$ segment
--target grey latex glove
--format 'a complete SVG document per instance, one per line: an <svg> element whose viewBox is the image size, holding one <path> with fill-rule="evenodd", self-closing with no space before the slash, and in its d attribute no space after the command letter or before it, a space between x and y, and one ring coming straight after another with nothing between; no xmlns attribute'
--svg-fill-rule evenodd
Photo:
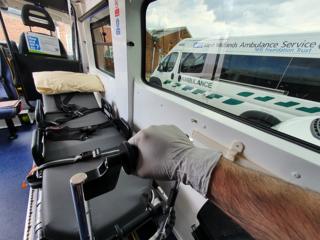
<svg viewBox="0 0 320 240"><path fill-rule="evenodd" d="M222 153L211 149L196 148L186 135L178 127L171 125L162 125L160 126L152 126L142 130L129 140L129 143L137 146L139 150L139 155L136 173L138 176L143 177L153 178L161 180L179 180L185 184L191 185L196 190L204 196L207 194L208 187L212 171L221 157Z"/></svg>

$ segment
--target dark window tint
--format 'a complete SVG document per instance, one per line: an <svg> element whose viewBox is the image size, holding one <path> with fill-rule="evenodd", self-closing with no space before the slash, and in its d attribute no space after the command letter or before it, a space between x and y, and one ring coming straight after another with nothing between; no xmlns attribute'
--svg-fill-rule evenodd
<svg viewBox="0 0 320 240"><path fill-rule="evenodd" d="M279 57L253 56L230 55L225 55L223 61L223 65L221 73L221 79L229 80L241 83L282 90L286 92L289 96L316 101L320 101L320 82L319 78L320 74L320 59L314 59L299 58Z"/></svg>
<svg viewBox="0 0 320 240"><path fill-rule="evenodd" d="M91 29L93 42L94 52L96 67L104 71L113 76L114 76L114 64L113 55L112 36L110 22L110 18L109 16L107 17L102 19L96 22L91 24Z"/></svg>
<svg viewBox="0 0 320 240"><path fill-rule="evenodd" d="M182 56L182 60L180 68L180 71L183 73L201 73L203 69L207 54L199 53L183 53Z"/></svg>
<svg viewBox="0 0 320 240"><path fill-rule="evenodd" d="M290 97L291 96L306 99L314 101L320 101L320 59L293 58L288 68L279 84L279 89L287 91Z"/></svg>
<svg viewBox="0 0 320 240"><path fill-rule="evenodd" d="M288 58L273 57L257 56L251 56L231 55L219 56L224 57L223 64L221 72L221 78L227 80L253 85L271 88L276 88L282 75L291 60Z"/></svg>
<svg viewBox="0 0 320 240"><path fill-rule="evenodd" d="M178 53L171 53L170 55L165 58L164 59L159 66L158 71L163 72L171 72L174 68L176 61L178 57Z"/></svg>

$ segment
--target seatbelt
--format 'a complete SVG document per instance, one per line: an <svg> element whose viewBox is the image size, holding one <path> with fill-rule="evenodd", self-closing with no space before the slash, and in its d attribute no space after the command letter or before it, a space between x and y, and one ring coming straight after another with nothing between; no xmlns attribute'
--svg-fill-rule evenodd
<svg viewBox="0 0 320 240"><path fill-rule="evenodd" d="M136 161L138 155L138 151L135 146L131 145L127 142L124 142L117 147L102 151L98 148L90 151L86 151L74 156L63 159L56 160L48 162L36 167L33 167L25 179L32 188L37 188L41 187L42 178L41 173L44 169L61 166L72 164L82 161L88 161L93 160L104 157L108 158L112 158L116 159L117 157L126 156L128 157L133 156L131 161L126 163L123 167L127 174L131 174L135 170L137 162Z"/></svg>
<svg viewBox="0 0 320 240"><path fill-rule="evenodd" d="M26 178L25 182L33 189L41 188L42 186L42 176L41 171L48 168L55 167L72 164L77 162L97 159L104 156L109 155L107 154L117 153L119 152L114 149L110 149L112 150L102 152L99 148L98 148L91 151L82 152L82 153L73 157L57 160L45 163L40 166L33 166Z"/></svg>
<svg viewBox="0 0 320 240"><path fill-rule="evenodd" d="M106 122L99 124L92 125L84 127L72 128L71 128L67 126L62 127L56 126L47 127L45 130L47 139L53 141L75 140L79 140L84 141L89 138L90 135L94 133L97 129L101 129L110 127L114 125L113 121L106 121Z"/></svg>
<svg viewBox="0 0 320 240"><path fill-rule="evenodd" d="M75 104L69 104L70 100L72 99L75 94L76 93L70 93L62 100L60 95L54 95L55 104L58 109L66 114L66 117L64 118L57 119L53 121L46 123L50 126L58 126L69 121L86 115L94 112L101 111L103 110L100 108L95 108L89 109L85 107L81 107Z"/></svg>

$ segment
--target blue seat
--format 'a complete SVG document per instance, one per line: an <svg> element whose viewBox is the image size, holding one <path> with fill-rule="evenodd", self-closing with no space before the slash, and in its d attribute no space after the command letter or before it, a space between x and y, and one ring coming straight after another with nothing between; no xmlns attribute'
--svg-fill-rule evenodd
<svg viewBox="0 0 320 240"><path fill-rule="evenodd" d="M14 85L13 73L10 65L5 55L4 50L1 46L0 49L0 103L8 103L13 100L18 100L19 98L18 94ZM4 119L7 125L10 134L9 138L14 140L17 136L16 133L16 129L12 119L19 113L20 109L20 102L12 106L4 104L1 104L0 111L0 119Z"/></svg>

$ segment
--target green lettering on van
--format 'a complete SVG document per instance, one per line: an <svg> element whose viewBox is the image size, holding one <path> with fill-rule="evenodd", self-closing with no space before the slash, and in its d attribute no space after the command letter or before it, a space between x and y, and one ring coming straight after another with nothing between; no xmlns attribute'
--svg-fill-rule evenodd
<svg viewBox="0 0 320 240"><path fill-rule="evenodd" d="M180 83L176 83L171 87L180 87L182 85Z"/></svg>
<svg viewBox="0 0 320 240"><path fill-rule="evenodd" d="M275 98L270 96L266 96L264 97L257 97L253 99L260 101L265 102L266 102Z"/></svg>
<svg viewBox="0 0 320 240"><path fill-rule="evenodd" d="M286 108L291 107L297 105L299 105L299 103L297 102L290 101L286 102L276 102L275 105L281 106L284 107L288 107Z"/></svg>
<svg viewBox="0 0 320 240"><path fill-rule="evenodd" d="M186 86L181 89L184 91L192 90L194 88L190 86Z"/></svg>
<svg viewBox="0 0 320 240"><path fill-rule="evenodd" d="M205 97L209 99L214 99L214 98L218 99L224 97L222 95L211 93L213 94L211 94Z"/></svg>
<svg viewBox="0 0 320 240"><path fill-rule="evenodd" d="M205 91L200 89L197 89L192 92L194 94L201 94L205 93Z"/></svg>
<svg viewBox="0 0 320 240"><path fill-rule="evenodd" d="M301 108L297 108L297 110L309 113L315 113L320 112L320 108L318 107L309 107L311 108L303 107L299 107Z"/></svg>
<svg viewBox="0 0 320 240"><path fill-rule="evenodd" d="M237 105L242 103L244 102L236 99L231 98L226 100L222 103L224 103L230 105Z"/></svg>
<svg viewBox="0 0 320 240"><path fill-rule="evenodd" d="M173 81L168 80L165 80L163 84L169 84Z"/></svg>
<svg viewBox="0 0 320 240"><path fill-rule="evenodd" d="M241 92L236 95L238 95L244 97L248 97L254 94L253 92Z"/></svg>

